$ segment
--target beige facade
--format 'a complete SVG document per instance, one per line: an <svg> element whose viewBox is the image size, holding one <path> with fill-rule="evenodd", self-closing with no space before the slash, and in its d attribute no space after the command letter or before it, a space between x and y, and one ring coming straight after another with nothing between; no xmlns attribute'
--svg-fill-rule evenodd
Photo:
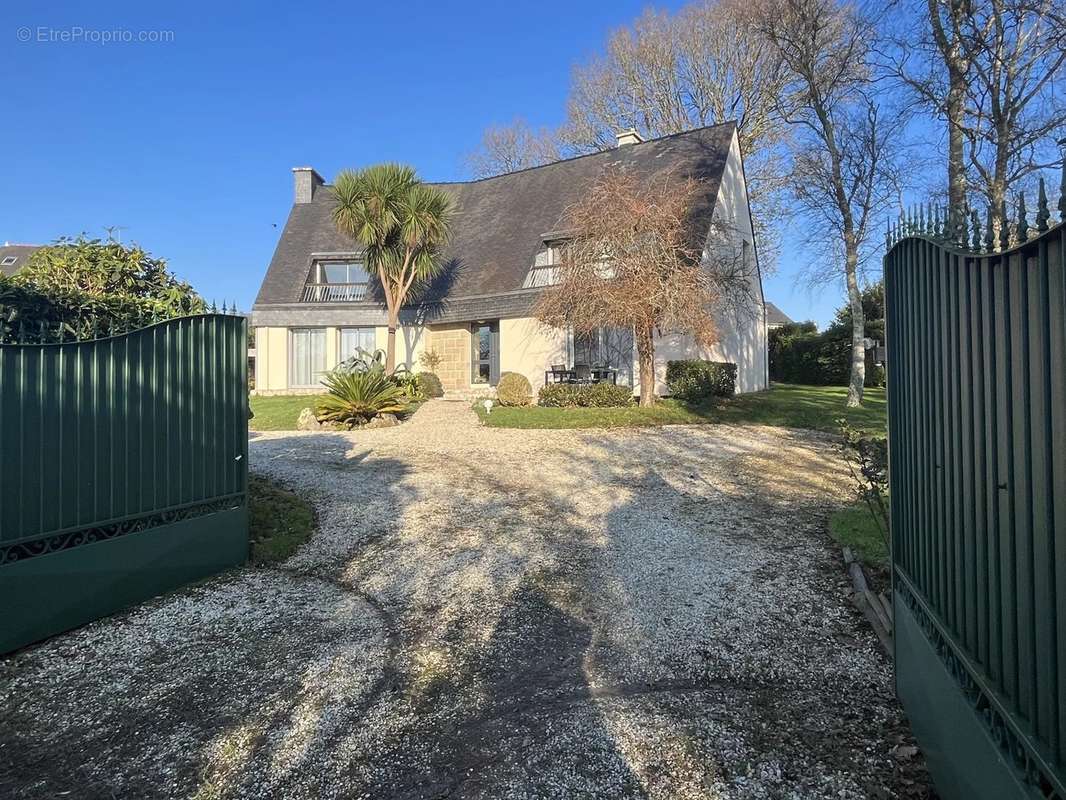
<svg viewBox="0 0 1066 800"><path fill-rule="evenodd" d="M697 348L689 336L674 334L657 335L655 340L656 393L666 394L665 374L667 362L674 359L701 358L738 364L737 392L749 392L764 388L760 375L764 365L758 349L763 340L757 335L758 323L742 321L723 327L719 341L711 347ZM446 392L458 396L491 391L490 387L471 383L472 338L470 323L453 324L401 329L397 336L397 362L415 371L423 370L419 358L423 352L432 351L441 359L436 371ZM544 384L546 371L556 364L570 365L568 335L565 330L547 327L534 318L502 319L499 324L500 371L521 373L528 378L535 395ZM290 386L290 331L286 328L257 328L256 392L260 394L291 394L314 393L320 389ZM338 358L339 328L326 328L327 365L336 365ZM383 350L387 342L387 328L376 328L376 345ZM632 375L639 376L635 351L632 362ZM633 389L639 391L639 378Z"/></svg>
<svg viewBox="0 0 1066 800"><path fill-rule="evenodd" d="M446 392L458 393L487 390L491 387L472 384L472 336L469 322L433 326L403 327L397 333L397 363L415 371L423 370L419 358L425 351L433 351L440 359L436 371ZM530 318L500 320L500 364L503 371L521 372L529 379L536 392L544 382L544 373L552 364L567 364L567 339L565 331L549 328ZM290 394L315 393L318 389L290 385L291 336L288 327L257 327L256 391L260 394ZM340 328L325 327L327 367L338 363ZM387 327L381 326L375 330L376 347L385 350L387 343Z"/></svg>
<svg viewBox="0 0 1066 800"><path fill-rule="evenodd" d="M291 381L290 358L292 350L291 339L291 329L286 327L257 327L256 332L257 354L255 368L256 393L265 395L274 394L314 394L321 390L317 387L292 386ZM425 329L421 327L411 327L398 330L396 341L396 362L417 371L419 357L425 348ZM334 366L340 361L340 327L322 327L325 331L325 361L328 369ZM375 348L385 350L387 346L387 326L375 326Z"/></svg>

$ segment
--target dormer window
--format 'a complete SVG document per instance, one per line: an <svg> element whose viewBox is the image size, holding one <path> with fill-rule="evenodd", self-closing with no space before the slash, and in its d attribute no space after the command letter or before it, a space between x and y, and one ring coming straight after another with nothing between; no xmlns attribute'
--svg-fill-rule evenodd
<svg viewBox="0 0 1066 800"><path fill-rule="evenodd" d="M559 280L559 267L563 261L567 241L560 239L545 242L545 247L537 253L534 264L523 284L523 288L540 288L557 284Z"/></svg>
<svg viewBox="0 0 1066 800"><path fill-rule="evenodd" d="M316 303L349 302L365 300L370 277L363 260L354 258L345 259L316 259L312 266L309 279L303 292L302 301Z"/></svg>

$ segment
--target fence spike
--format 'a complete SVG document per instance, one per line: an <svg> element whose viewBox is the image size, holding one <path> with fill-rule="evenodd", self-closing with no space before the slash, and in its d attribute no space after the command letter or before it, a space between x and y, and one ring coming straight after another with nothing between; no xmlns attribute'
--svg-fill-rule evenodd
<svg viewBox="0 0 1066 800"><path fill-rule="evenodd" d="M211 313L217 313L217 306L215 301L213 299L210 309Z"/></svg>
<svg viewBox="0 0 1066 800"><path fill-rule="evenodd" d="M938 203L932 208L935 215L932 227L932 235L935 237L939 237L940 233L940 208Z"/></svg>
<svg viewBox="0 0 1066 800"><path fill-rule="evenodd" d="M1060 213L1060 219L1062 222L1066 222L1066 158L1064 158L1062 168L1062 175L1060 185L1060 195L1058 205Z"/></svg>
<svg viewBox="0 0 1066 800"><path fill-rule="evenodd" d="M1006 200L1001 200L1000 211L1000 227L999 236L1000 250L1009 250L1010 240L1009 221Z"/></svg>
<svg viewBox="0 0 1066 800"><path fill-rule="evenodd" d="M1038 208L1036 218L1036 228L1038 232L1043 232L1049 229L1050 212L1048 208L1048 201L1045 188L1044 176L1040 176L1039 181Z"/></svg>
<svg viewBox="0 0 1066 800"><path fill-rule="evenodd" d="M1017 234L1019 243L1024 243L1028 238L1029 225L1027 221L1025 199L1024 194L1019 194L1018 211Z"/></svg>
<svg viewBox="0 0 1066 800"><path fill-rule="evenodd" d="M993 252L995 244L992 207L990 203L987 209L986 224L984 242L985 250L988 252Z"/></svg>
<svg viewBox="0 0 1066 800"><path fill-rule="evenodd" d="M967 248L969 243L968 220L966 210L967 209L963 208L957 212L956 241L959 246L963 248Z"/></svg>
<svg viewBox="0 0 1066 800"><path fill-rule="evenodd" d="M981 226L978 212L974 209L971 209L971 222L972 244L972 249L977 252L981 252Z"/></svg>

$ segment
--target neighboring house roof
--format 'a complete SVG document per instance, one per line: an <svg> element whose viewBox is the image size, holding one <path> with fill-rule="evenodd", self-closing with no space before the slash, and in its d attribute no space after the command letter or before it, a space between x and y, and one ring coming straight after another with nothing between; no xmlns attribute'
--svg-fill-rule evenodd
<svg viewBox="0 0 1066 800"><path fill-rule="evenodd" d="M639 179L667 172L704 181L708 190L693 215L693 225L706 235L736 125L732 122L620 147L477 181L435 184L455 198L455 215L443 273L417 300L422 303L446 302L457 307L483 306L474 299L520 293L507 301L528 304L535 289L521 289L540 249L558 227L568 209L607 167L620 165ZM299 304L314 255L352 253L354 245L337 231L330 216L334 201L328 184L315 188L311 202L294 204L259 292L255 306ZM340 312L335 302L328 307Z"/></svg>
<svg viewBox="0 0 1066 800"><path fill-rule="evenodd" d="M793 320L781 311L777 306L770 302L765 302L766 324L769 326L779 326L793 323Z"/></svg>
<svg viewBox="0 0 1066 800"><path fill-rule="evenodd" d="M3 243L0 247L0 274L11 275L24 266L32 253L39 249L40 245Z"/></svg>

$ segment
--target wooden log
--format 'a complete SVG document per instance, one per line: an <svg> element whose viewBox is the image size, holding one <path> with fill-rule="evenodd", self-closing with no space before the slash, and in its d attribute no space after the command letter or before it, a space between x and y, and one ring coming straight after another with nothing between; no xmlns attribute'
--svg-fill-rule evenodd
<svg viewBox="0 0 1066 800"><path fill-rule="evenodd" d="M885 631L891 633L893 627L892 622L884 610L878 597L871 591L867 589L864 595L871 608L874 612Z"/></svg>
<svg viewBox="0 0 1066 800"><path fill-rule="evenodd" d="M869 622L885 651L890 658L894 658L894 652L891 635L884 629L878 616L874 611L869 602L864 594L856 593L852 597L855 604L863 613Z"/></svg>
<svg viewBox="0 0 1066 800"><path fill-rule="evenodd" d="M878 598L881 603L887 617L890 623L894 624L894 614L891 601L884 593L879 593Z"/></svg>

